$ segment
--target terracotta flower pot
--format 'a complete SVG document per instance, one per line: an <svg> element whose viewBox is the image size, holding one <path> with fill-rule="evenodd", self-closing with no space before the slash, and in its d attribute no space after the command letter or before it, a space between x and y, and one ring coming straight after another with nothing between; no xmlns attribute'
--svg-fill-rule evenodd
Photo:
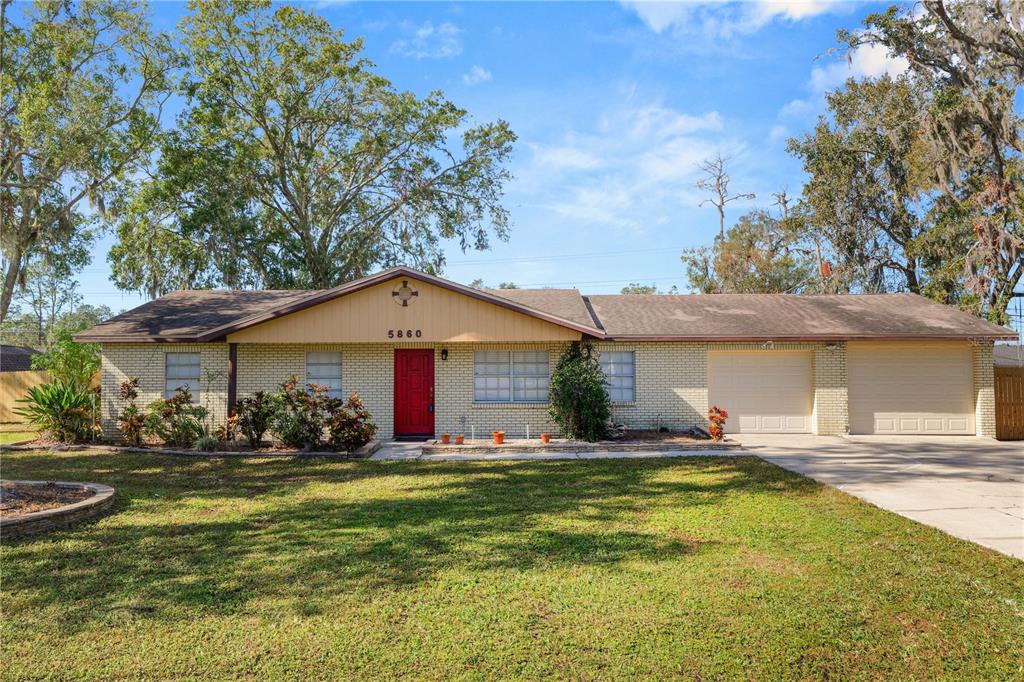
<svg viewBox="0 0 1024 682"><path fill-rule="evenodd" d="M443 433L442 435L441 433L441 443L446 445L450 443L451 435L447 433Z"/></svg>
<svg viewBox="0 0 1024 682"><path fill-rule="evenodd" d="M499 445L503 444L506 432L502 431L495 431L492 433L493 443Z"/></svg>
<svg viewBox="0 0 1024 682"><path fill-rule="evenodd" d="M463 445L464 443L464 436L461 434L457 434L455 437L455 444L458 445Z"/></svg>
<svg viewBox="0 0 1024 682"><path fill-rule="evenodd" d="M541 442L546 444L550 442L550 434L546 433L542 433L540 437Z"/></svg>

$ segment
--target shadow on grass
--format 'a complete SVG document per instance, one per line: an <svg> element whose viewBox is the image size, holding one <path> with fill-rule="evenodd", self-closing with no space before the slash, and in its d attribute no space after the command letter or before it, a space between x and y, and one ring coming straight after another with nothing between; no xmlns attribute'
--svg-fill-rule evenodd
<svg viewBox="0 0 1024 682"><path fill-rule="evenodd" d="M802 495L819 490L818 484L754 458L500 462L345 462L298 460L198 460L88 453L24 454L4 460L5 477L94 481L117 488L116 514L92 526L3 546L4 590L29 609L55 607L63 631L73 632L97 619L146 618L180 619L184 613L233 613L269 599L300 615L317 614L334 599L356 591L409 589L446 574L593 566L613 567L621 562L673 560L711 550L709 542L665 532L645 532L641 520L662 510L720 504L726 496L778 493Z"/></svg>

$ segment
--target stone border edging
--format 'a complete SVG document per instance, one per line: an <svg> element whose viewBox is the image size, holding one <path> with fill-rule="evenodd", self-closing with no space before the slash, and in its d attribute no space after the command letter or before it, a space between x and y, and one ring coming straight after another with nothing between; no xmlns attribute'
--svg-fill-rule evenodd
<svg viewBox="0 0 1024 682"><path fill-rule="evenodd" d="M717 443L711 442L681 443L636 442L624 443L586 443L582 442L564 443L550 443L545 445L525 446L515 443L500 445L481 444L463 445L425 444L421 449L422 455L477 454L506 454L510 453L533 454L566 454L604 452L612 453L619 452L638 452L715 451L741 449L741 443L729 440Z"/></svg>
<svg viewBox="0 0 1024 682"><path fill-rule="evenodd" d="M21 515L0 517L0 539L4 540L41 534L56 530L69 528L94 519L104 514L113 506L115 489L102 484L73 482L12 480L11 482L26 485L53 485L64 488L93 491L92 497L71 504Z"/></svg>
<svg viewBox="0 0 1024 682"><path fill-rule="evenodd" d="M153 447L140 447L99 444L92 444L61 446L36 446L17 444L0 445L0 450L25 451L37 450L76 451L89 449L110 452L123 452L135 454L154 454L198 458L261 458L284 457L311 458L354 459L367 458L381 448L380 440L374 439L352 453L336 451L289 451L267 452L237 451L203 451Z"/></svg>

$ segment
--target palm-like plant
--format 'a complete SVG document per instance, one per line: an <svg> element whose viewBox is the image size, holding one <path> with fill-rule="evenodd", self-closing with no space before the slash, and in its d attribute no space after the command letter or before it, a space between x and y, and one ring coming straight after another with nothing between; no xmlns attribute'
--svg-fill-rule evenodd
<svg viewBox="0 0 1024 682"><path fill-rule="evenodd" d="M96 423L93 412L93 399L90 392L79 388L72 382L56 380L51 383L37 386L28 389L26 397L16 401L24 405L13 410L48 435L62 442L75 443L87 440L95 433Z"/></svg>

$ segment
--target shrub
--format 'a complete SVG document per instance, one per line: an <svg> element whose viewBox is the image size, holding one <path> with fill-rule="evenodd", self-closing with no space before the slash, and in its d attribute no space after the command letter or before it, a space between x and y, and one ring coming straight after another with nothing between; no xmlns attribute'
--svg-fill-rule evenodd
<svg viewBox="0 0 1024 682"><path fill-rule="evenodd" d="M119 395L122 400L128 402L117 418L118 427L125 442L136 447L141 446L145 419L145 414L138 407L135 402L138 396L139 378L132 378L121 382Z"/></svg>
<svg viewBox="0 0 1024 682"><path fill-rule="evenodd" d="M193 446L196 450L208 452L214 451L218 443L217 439L208 433L203 433L194 441Z"/></svg>
<svg viewBox="0 0 1024 682"><path fill-rule="evenodd" d="M549 414L567 437L591 441L600 440L605 434L611 410L605 379L592 345L586 342L573 342L560 359L551 377Z"/></svg>
<svg viewBox="0 0 1024 682"><path fill-rule="evenodd" d="M217 427L214 433L214 437L217 443L226 443L234 441L238 433L238 419L237 415L232 415L227 418L225 423Z"/></svg>
<svg viewBox="0 0 1024 682"><path fill-rule="evenodd" d="M715 441L721 441L724 436L724 426L728 417L728 412L716 406L709 408L708 418L710 423L709 432L710 437Z"/></svg>
<svg viewBox="0 0 1024 682"><path fill-rule="evenodd" d="M206 408L191 403L191 392L184 388L178 388L170 399L160 399L153 402L147 407L149 414L145 417L144 433L157 437L166 444L185 447L193 445L198 438L205 434L203 422L207 415Z"/></svg>
<svg viewBox="0 0 1024 682"><path fill-rule="evenodd" d="M49 371L53 378L72 385L81 390L87 390L92 378L100 368L100 344L81 344L74 341L70 330L62 329L57 332L47 351L32 358L32 369Z"/></svg>
<svg viewBox="0 0 1024 682"><path fill-rule="evenodd" d="M236 405L236 412L238 427L251 447L259 447L265 433L269 430L275 415L275 402L271 396L262 391L258 391L252 397L239 400Z"/></svg>
<svg viewBox="0 0 1024 682"><path fill-rule="evenodd" d="M329 442L333 447L342 448L348 452L353 452L372 440L376 433L377 427L371 420L371 416L365 407L357 393L353 393L344 403L339 399L330 400L328 406L329 415L327 421L328 436Z"/></svg>
<svg viewBox="0 0 1024 682"><path fill-rule="evenodd" d="M293 375L281 385L281 389L275 396L276 409L274 417L274 431L284 444L290 447L309 450L314 449L322 442L327 415L327 401L325 387L309 384L306 390L299 388L297 378Z"/></svg>
<svg viewBox="0 0 1024 682"><path fill-rule="evenodd" d="M29 388L25 397L17 401L25 406L13 410L49 436L63 443L78 443L95 436L97 424L94 414L92 393L77 386L72 382L57 379L50 383Z"/></svg>

